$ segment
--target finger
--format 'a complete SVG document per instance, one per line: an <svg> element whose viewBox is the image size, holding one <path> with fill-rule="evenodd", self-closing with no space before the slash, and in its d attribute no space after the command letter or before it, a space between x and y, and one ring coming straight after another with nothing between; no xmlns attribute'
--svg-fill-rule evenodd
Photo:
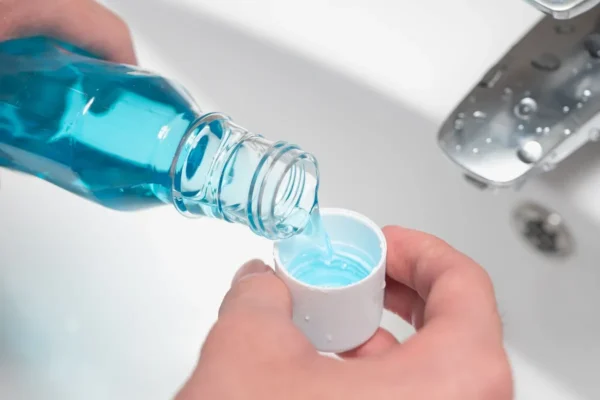
<svg viewBox="0 0 600 400"><path fill-rule="evenodd" d="M4 40L26 36L43 35L56 38L87 50L96 55L110 61L131 64L136 64L136 59L128 27L122 19L110 10L93 0L58 0L54 1L40 1L36 9L32 10L33 6L29 3L27 7L23 4L9 6L10 14L5 18L4 27L0 31L0 39Z"/></svg>
<svg viewBox="0 0 600 400"><path fill-rule="evenodd" d="M263 262L259 260L251 260L243 265L237 272L232 281L232 285L230 290L225 297L221 305L219 312L219 317L228 312L239 312L240 309L245 312L260 313L266 312L280 315L286 318L291 318L291 301L286 286L275 275L273 270Z"/></svg>
<svg viewBox="0 0 600 400"><path fill-rule="evenodd" d="M230 290L225 297L219 311L219 318L212 332L212 346L235 352L245 352L250 351L268 356L274 352L278 354L288 356L289 352L304 351L317 352L292 322L292 303L287 287L274 273L272 269L259 260L254 260L247 263L239 270L234 279Z"/></svg>
<svg viewBox="0 0 600 400"><path fill-rule="evenodd" d="M420 297L413 306L412 319L412 323L413 327L417 330L419 330L424 326L425 322L424 316L425 310L425 303Z"/></svg>
<svg viewBox="0 0 600 400"><path fill-rule="evenodd" d="M179 394L177 399L214 398L214 393L201 393L202 388L206 387L212 376L227 376L230 382L247 380L247 374L258 371L271 375L287 365L294 365L308 360L309 366L311 357L318 358L318 353L292 322L292 308L290 296L286 287L276 276L271 268L259 260L252 260L243 265L236 274L219 310L219 317L203 344L198 364L191 377Z"/></svg>
<svg viewBox="0 0 600 400"><path fill-rule="evenodd" d="M136 58L128 26L120 17L107 8L93 0L76 1L70 10L63 10L62 18L58 18L47 27L52 35L80 47L84 48L101 57L111 61L129 64L136 64Z"/></svg>
<svg viewBox="0 0 600 400"><path fill-rule="evenodd" d="M272 268L271 268L262 261L257 259L254 259L247 262L240 267L233 277L231 282L231 286L234 286L238 282L244 279L250 278L250 277L262 274L273 274L274 272Z"/></svg>
<svg viewBox="0 0 600 400"><path fill-rule="evenodd" d="M411 324L418 329L422 326L424 303L423 299L418 294L416 291L401 283L387 276L386 281L386 286L384 302L385 308L397 315L407 322Z"/></svg>
<svg viewBox="0 0 600 400"><path fill-rule="evenodd" d="M494 340L502 340L502 331L493 288L491 281L485 270L472 260L439 239L430 235L397 227L385 227L384 231L388 243L387 272L390 277L414 290L425 301L424 318L425 330L428 324L445 324L447 330L459 331L471 340L476 335L479 339Z"/></svg>
<svg viewBox="0 0 600 400"><path fill-rule="evenodd" d="M350 359L368 357L372 357L385 354L391 349L400 344L395 337L390 332L383 328L379 328L373 337L369 339L366 343L357 348L347 352L339 354L339 356L345 359Z"/></svg>

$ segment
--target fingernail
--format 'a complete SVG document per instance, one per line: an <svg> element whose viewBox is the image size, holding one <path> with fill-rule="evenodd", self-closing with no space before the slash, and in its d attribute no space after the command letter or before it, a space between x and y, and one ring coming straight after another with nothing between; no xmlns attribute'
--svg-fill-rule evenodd
<svg viewBox="0 0 600 400"><path fill-rule="evenodd" d="M262 261L260 260L251 260L242 265L235 275L232 281L232 284L238 282L251 276L263 274L268 273L273 273L273 270Z"/></svg>

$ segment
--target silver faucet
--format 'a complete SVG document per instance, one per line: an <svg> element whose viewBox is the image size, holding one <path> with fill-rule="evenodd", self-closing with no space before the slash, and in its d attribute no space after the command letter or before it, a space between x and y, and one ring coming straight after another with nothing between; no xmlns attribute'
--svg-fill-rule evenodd
<svg viewBox="0 0 600 400"><path fill-rule="evenodd" d="M444 153L462 169L469 181L481 188L492 188L518 186L535 174L550 170L586 143L600 140L600 7L594 7L600 0L526 0L549 14L536 25L491 68L444 122L439 132L438 141Z"/></svg>
<svg viewBox="0 0 600 400"><path fill-rule="evenodd" d="M598 4L600 0L526 0L541 10L551 15L557 19L571 19L591 9Z"/></svg>

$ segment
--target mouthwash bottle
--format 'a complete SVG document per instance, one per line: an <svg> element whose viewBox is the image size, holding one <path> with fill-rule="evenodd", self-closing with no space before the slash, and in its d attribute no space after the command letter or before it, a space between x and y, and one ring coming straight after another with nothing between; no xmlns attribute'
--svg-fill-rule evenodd
<svg viewBox="0 0 600 400"><path fill-rule="evenodd" d="M0 166L34 175L78 195L115 210L135 210L169 203L186 216L208 216L246 225L259 235L272 239L288 238L305 229L316 203L319 178L316 158L298 147L284 142L272 142L237 125L225 115L218 113L203 114L183 88L164 78L136 67L106 62L70 45L43 37L34 37L0 43Z"/></svg>

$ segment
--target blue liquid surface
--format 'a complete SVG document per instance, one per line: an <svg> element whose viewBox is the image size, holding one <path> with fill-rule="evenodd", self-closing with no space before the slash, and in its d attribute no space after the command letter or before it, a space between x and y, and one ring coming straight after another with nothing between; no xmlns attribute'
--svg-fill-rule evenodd
<svg viewBox="0 0 600 400"><path fill-rule="evenodd" d="M67 51L56 42L41 38L33 38L0 43L0 165L30 173L75 193L115 209L137 209L162 204L157 195L170 186L169 169L178 145L189 124L195 119L192 102L163 78L128 66L112 64Z"/></svg>
<svg viewBox="0 0 600 400"><path fill-rule="evenodd" d="M292 276L301 282L317 287L332 288L348 286L360 281L368 276L372 268L365 260L365 256L363 251L347 244L331 241L324 227L317 207L311 215L311 221L306 231L297 237L288 240L294 240L297 253L287 265L287 269Z"/></svg>

